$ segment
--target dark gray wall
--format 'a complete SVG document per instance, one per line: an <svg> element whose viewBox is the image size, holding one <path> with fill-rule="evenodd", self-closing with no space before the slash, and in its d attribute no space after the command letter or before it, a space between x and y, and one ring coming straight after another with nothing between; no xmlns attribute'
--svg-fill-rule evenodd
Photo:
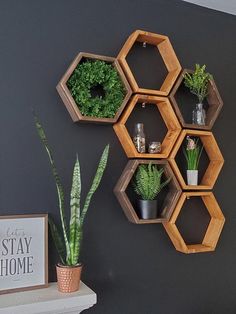
<svg viewBox="0 0 236 314"><path fill-rule="evenodd" d="M101 186L94 198L86 220L82 261L84 265L83 280L98 294L98 304L89 312L100 314L236 314L236 248L235 153L235 132L236 100L235 93L236 17L175 1L166 0L74 1L60 1L0 0L0 95L1 103L0 126L0 209L2 214L49 212L58 220L58 213L56 193L47 158L34 129L30 107L34 107L44 125L53 150L58 168L68 193L76 151L81 161L84 191L88 189L100 154L106 143L112 144L109 164ZM128 222L113 194L112 190L126 163L127 159L111 127L88 124L73 124L55 89L56 84L75 55L80 51L116 56L128 35L135 29L142 29L168 35L183 67L191 67L196 62L208 64L208 70L213 73L225 104L224 108L214 128L215 135L224 155L226 162L214 190L217 198L225 214L227 221L216 252L207 254L186 255L176 252L161 225L138 226ZM58 259L50 241L50 278L54 279L54 264ZM196 216L196 220L192 222L193 229L197 229L202 217Z"/></svg>

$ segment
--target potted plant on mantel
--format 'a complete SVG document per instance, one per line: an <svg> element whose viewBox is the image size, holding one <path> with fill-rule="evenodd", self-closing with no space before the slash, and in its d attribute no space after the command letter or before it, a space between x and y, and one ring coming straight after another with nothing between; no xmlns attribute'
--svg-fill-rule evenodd
<svg viewBox="0 0 236 314"><path fill-rule="evenodd" d="M61 232L50 217L49 222L52 236L60 258L60 263L57 264L56 268L57 272L58 288L59 292L73 292L79 290L80 279L82 267L80 259L82 237L83 233L83 225L86 214L89 207L92 196L97 189L99 185L106 167L109 151L109 145L106 146L101 157L95 176L90 189L85 199L84 206L80 206L81 185L80 166L78 158L76 156L76 161L74 166L70 202L70 221L69 228L67 225L65 211L65 204L64 191L56 168L52 154L50 150L44 130L36 116L35 118L35 122L38 134L45 148L48 155L57 190L62 232Z"/></svg>
<svg viewBox="0 0 236 314"><path fill-rule="evenodd" d="M157 218L158 214L158 205L156 197L166 185L170 182L171 178L167 178L166 180L162 182L162 177L164 170L163 168L158 169L156 165L153 165L151 161L149 164L145 164L139 165L135 175L133 184L134 186L134 192L142 198L137 200L138 207L140 216L143 219L153 219Z"/></svg>
<svg viewBox="0 0 236 314"><path fill-rule="evenodd" d="M199 163L203 148L203 144L202 146L198 145L199 137L195 140L187 136L187 143L186 148L183 148L184 155L186 159L187 165L187 184L190 185L198 185L198 169Z"/></svg>
<svg viewBox="0 0 236 314"><path fill-rule="evenodd" d="M201 126L205 126L206 124L206 112L204 108L203 107L203 102L206 97L207 97L208 93L208 87L209 81L213 78L211 74L205 72L206 68L206 64L201 67L198 63L195 66L195 71L192 73L185 73L184 78L184 82L185 86L189 89L192 94L196 95L198 99L198 104L197 102L196 107L193 111L192 116L192 123Z"/></svg>

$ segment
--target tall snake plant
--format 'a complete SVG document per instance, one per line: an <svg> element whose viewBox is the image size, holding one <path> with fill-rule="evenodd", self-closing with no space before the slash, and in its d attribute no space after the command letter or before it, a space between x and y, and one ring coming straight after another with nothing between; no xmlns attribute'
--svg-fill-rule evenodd
<svg viewBox="0 0 236 314"><path fill-rule="evenodd" d="M79 264L80 260L81 245L84 220L92 197L99 185L106 167L109 153L109 145L106 146L100 159L96 173L89 191L85 199L84 205L82 208L80 203L81 191L81 185L80 164L77 155L73 172L72 184L70 198L70 222L68 227L67 225L65 211L65 203L64 190L54 162L54 160L43 128L36 115L35 118L35 123L38 134L46 150L49 160L56 185L62 230L62 234L51 218L49 218L49 223L53 239L61 261L62 265L73 266Z"/></svg>

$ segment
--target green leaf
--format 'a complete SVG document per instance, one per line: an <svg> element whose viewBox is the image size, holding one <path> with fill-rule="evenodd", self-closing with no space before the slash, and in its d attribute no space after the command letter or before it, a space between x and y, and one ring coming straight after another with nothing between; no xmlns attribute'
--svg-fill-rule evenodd
<svg viewBox="0 0 236 314"><path fill-rule="evenodd" d="M201 104L208 94L208 85L209 81L213 78L211 74L205 72L206 68L206 64L201 67L199 64L196 64L194 73L186 73L184 76L184 83L187 88L189 88L190 92L197 96L200 104Z"/></svg>
<svg viewBox="0 0 236 314"><path fill-rule="evenodd" d="M78 230L78 226L80 223L80 205L81 185L80 166L79 161L77 155L76 160L74 167L72 183L71 191L70 208L71 206L70 225L70 249L71 253L70 260L69 262L73 265L77 263L78 261L79 252L78 251L80 247L80 243L78 243L77 234Z"/></svg>
<svg viewBox="0 0 236 314"><path fill-rule="evenodd" d="M65 208L64 195L64 191L57 171L51 151L49 147L45 133L43 128L37 116L34 114L35 125L39 136L43 145L44 145L46 151L48 156L51 167L52 173L56 184L58 199L60 212L60 216L62 225L63 233L66 249L67 254L67 258L70 257L70 250L68 238L68 233L65 216Z"/></svg>
<svg viewBox="0 0 236 314"><path fill-rule="evenodd" d="M153 165L151 162L147 164L142 165L144 164L139 165L135 174L133 183L134 191L144 200L151 200L155 199L162 189L170 182L171 178L167 178L163 183L161 180L164 170L163 168L158 169L156 165Z"/></svg>
<svg viewBox="0 0 236 314"><path fill-rule="evenodd" d="M62 264L64 265L66 264L65 259L66 251L63 239L57 228L57 227L50 216L49 215L48 220L51 232L52 237L54 242L59 256Z"/></svg>
<svg viewBox="0 0 236 314"><path fill-rule="evenodd" d="M83 224L84 220L86 214L91 201L91 199L93 195L97 189L99 185L103 175L104 171L106 167L109 153L109 145L107 145L104 150L100 160L99 163L94 179L90 189L86 197L85 202L81 215L81 225Z"/></svg>

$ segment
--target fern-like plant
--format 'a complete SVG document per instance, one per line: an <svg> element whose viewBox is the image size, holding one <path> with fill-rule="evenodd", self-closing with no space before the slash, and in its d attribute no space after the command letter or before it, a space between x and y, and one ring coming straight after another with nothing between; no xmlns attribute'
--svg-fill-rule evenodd
<svg viewBox="0 0 236 314"><path fill-rule="evenodd" d="M109 145L106 146L101 157L95 176L90 189L86 197L83 208L80 204L81 186L80 166L78 156L76 158L73 173L70 202L70 221L69 226L67 225L65 211L65 203L64 190L62 186L60 178L57 171L51 151L43 128L37 117L35 115L35 123L38 134L46 150L49 160L56 185L61 223L61 228L62 232L60 232L58 228L51 218L49 220L50 230L62 264L68 266L73 266L80 263L80 257L83 229L83 225L86 214L89 207L92 196L97 189L99 185L106 167L109 153Z"/></svg>
<svg viewBox="0 0 236 314"><path fill-rule="evenodd" d="M154 200L163 188L169 183L171 179L170 177L166 179L166 180L162 182L162 177L164 170L163 168L158 169L156 165L154 165L150 162L149 164L145 164L139 165L135 175L135 179L133 183L134 187L134 191L144 200Z"/></svg>
<svg viewBox="0 0 236 314"><path fill-rule="evenodd" d="M184 76L184 83L186 87L190 89L190 92L198 97L199 103L202 103L208 94L208 84L211 79L212 79L212 75L206 72L205 73L206 67L206 65L201 66L198 64L196 64L194 73L186 73Z"/></svg>

